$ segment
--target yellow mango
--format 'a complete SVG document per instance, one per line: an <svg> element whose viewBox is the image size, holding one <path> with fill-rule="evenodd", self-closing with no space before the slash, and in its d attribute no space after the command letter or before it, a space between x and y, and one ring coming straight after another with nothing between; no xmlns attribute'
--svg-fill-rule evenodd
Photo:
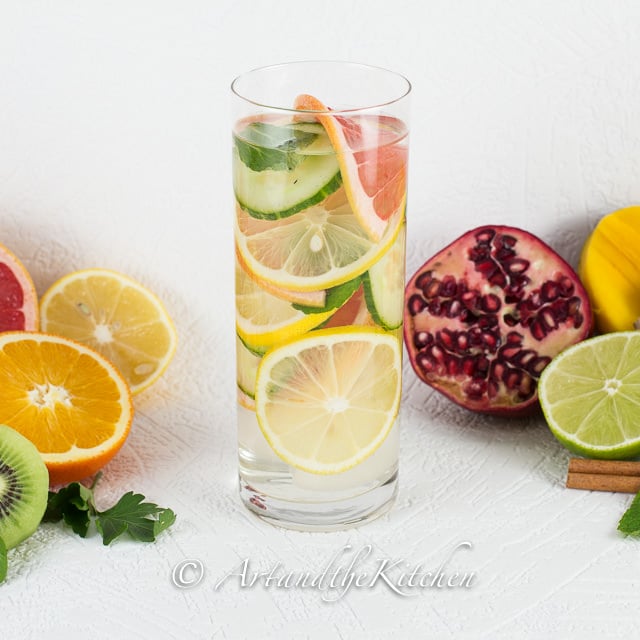
<svg viewBox="0 0 640 640"><path fill-rule="evenodd" d="M584 245L579 266L579 274L591 300L597 329L603 333L629 330L640 327L640 206L632 206L614 212L602 218Z"/></svg>

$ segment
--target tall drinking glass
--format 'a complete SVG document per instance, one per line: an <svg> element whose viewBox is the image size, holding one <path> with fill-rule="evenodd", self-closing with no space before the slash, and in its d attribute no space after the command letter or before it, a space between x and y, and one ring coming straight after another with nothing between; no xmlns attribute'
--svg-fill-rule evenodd
<svg viewBox="0 0 640 640"><path fill-rule="evenodd" d="M306 530L328 530L357 525L387 511L398 489L398 414L401 392L402 326L404 284L409 82L402 76L380 68L344 62L299 62L266 67L248 72L233 80L233 184L235 196L236 324L240 495L248 509L280 526Z"/></svg>

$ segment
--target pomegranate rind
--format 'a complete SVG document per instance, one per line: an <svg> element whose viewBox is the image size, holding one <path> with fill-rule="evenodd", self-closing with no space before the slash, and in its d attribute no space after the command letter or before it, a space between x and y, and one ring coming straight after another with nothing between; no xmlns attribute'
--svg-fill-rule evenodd
<svg viewBox="0 0 640 640"><path fill-rule="evenodd" d="M541 239L522 229L503 225L484 225L465 233L429 259L415 272L405 288L404 340L412 367L420 379L462 407L480 413L509 416L529 415L538 411L537 381L542 370L559 352L589 336L592 326L592 312L587 294L573 268Z"/></svg>
<svg viewBox="0 0 640 640"><path fill-rule="evenodd" d="M0 332L20 330L29 331L37 331L39 327L39 309L37 293L32 278L24 265L14 253L5 246L0 244ZM11 285L14 280L19 285L20 293L12 287L13 291L8 292L3 287ZM16 318L16 314L21 314L23 318ZM21 302L17 297L21 297Z"/></svg>

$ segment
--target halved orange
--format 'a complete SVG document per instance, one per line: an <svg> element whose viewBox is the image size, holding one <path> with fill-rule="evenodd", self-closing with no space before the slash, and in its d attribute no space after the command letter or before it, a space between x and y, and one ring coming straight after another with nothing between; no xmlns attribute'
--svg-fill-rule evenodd
<svg viewBox="0 0 640 640"><path fill-rule="evenodd" d="M115 455L124 443L130 430L133 414L133 408L129 388L119 372L111 363L92 349L63 337L40 333L19 331L0 334L0 422L13 428L31 441L41 454L48 469L51 483L56 484L79 480L97 472Z"/></svg>
<svg viewBox="0 0 640 640"><path fill-rule="evenodd" d="M379 241L386 229L388 220L405 205L406 192L408 148L404 142L406 127L396 118L368 114L356 116L332 115L329 108L312 95L302 94L296 98L294 106L299 110L313 112L325 129L336 152L344 186L351 208L362 226L374 241Z"/></svg>
<svg viewBox="0 0 640 640"><path fill-rule="evenodd" d="M37 330L39 325L38 304L36 291L31 277L22 263L9 249L0 244L0 331L22 330L33 331Z"/></svg>

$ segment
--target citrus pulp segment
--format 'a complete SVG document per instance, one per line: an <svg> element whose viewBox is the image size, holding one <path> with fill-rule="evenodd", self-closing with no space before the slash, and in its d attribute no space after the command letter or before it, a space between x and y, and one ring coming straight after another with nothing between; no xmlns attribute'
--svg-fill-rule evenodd
<svg viewBox="0 0 640 640"><path fill-rule="evenodd" d="M0 331L22 330L33 331L37 330L39 325L37 294L31 277L22 263L8 248L0 244Z"/></svg>
<svg viewBox="0 0 640 640"><path fill-rule="evenodd" d="M373 240L377 241L382 238L390 218L405 206L408 150L402 139L406 137L406 129L399 120L386 116L369 115L347 116L332 113L318 98L304 94L295 99L295 109L313 113L324 127L336 153L345 189L352 208L359 222Z"/></svg>
<svg viewBox="0 0 640 640"><path fill-rule="evenodd" d="M177 342L176 330L170 317L160 300L150 291L134 280L122 274L104 269L88 269L71 273L54 283L44 295L41 302L41 326L43 330L70 338L91 347L112 361L121 372L135 394L147 388L161 376L175 353Z"/></svg>
<svg viewBox="0 0 640 640"><path fill-rule="evenodd" d="M89 347L59 336L30 332L8 332L0 334L0 422L8 425L30 440L39 451L48 469L52 483L69 482L90 476L107 463L122 446L129 432L133 415L133 410L129 388L117 369L107 360Z"/></svg>
<svg viewBox="0 0 640 640"><path fill-rule="evenodd" d="M271 350L261 362L256 383L256 413L261 430L276 454L291 466L316 474L336 474L351 468L372 454L386 438L397 416L401 391L401 353L398 338L377 329L345 327L319 330Z"/></svg>
<svg viewBox="0 0 640 640"><path fill-rule="evenodd" d="M624 458L640 454L640 332L632 331L601 335L579 343L562 352L543 371L538 384L540 402L546 419L552 432L565 446L588 457L605 458Z"/></svg>
<svg viewBox="0 0 640 640"><path fill-rule="evenodd" d="M238 335L244 344L255 353L263 352L282 341L309 331L323 322L331 315L332 311L308 314L294 308L293 304L262 289L236 261L236 279L235 283L236 299L236 327Z"/></svg>
<svg viewBox="0 0 640 640"><path fill-rule="evenodd" d="M344 189L340 189L321 203L295 215L281 220L269 221L254 219L240 208L236 207L235 233L238 250L252 273L261 280L285 289L304 292L331 288L361 275L391 247L400 229L404 214L401 210L389 220L382 238L377 243L372 241L351 210Z"/></svg>

